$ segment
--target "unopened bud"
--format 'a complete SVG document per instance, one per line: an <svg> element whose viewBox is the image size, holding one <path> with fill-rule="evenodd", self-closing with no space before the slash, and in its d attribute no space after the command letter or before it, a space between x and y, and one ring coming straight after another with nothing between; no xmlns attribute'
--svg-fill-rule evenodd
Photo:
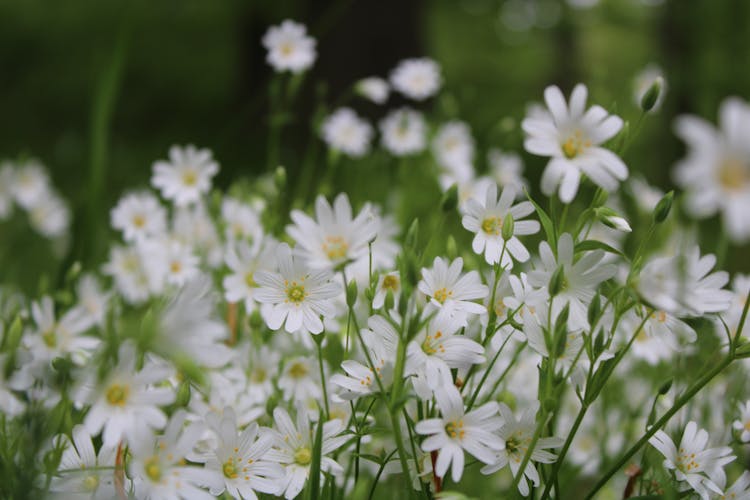
<svg viewBox="0 0 750 500"><path fill-rule="evenodd" d="M614 229L625 232L629 232L633 231L626 219L621 216L615 211L608 207L599 207L595 209L595 213L598 219L604 224Z"/></svg>
<svg viewBox="0 0 750 500"><path fill-rule="evenodd" d="M657 204L654 210L653 215L653 219L655 223L662 223L667 217L670 213L674 197L674 192L670 191L665 195L662 198Z"/></svg>
<svg viewBox="0 0 750 500"><path fill-rule="evenodd" d="M347 285L346 296L347 305L350 307L354 307L355 303L356 303L358 291L357 284L355 280L351 280Z"/></svg>
<svg viewBox="0 0 750 500"><path fill-rule="evenodd" d="M643 95L640 102L641 109L645 112L651 111L654 107L659 99L663 88L664 82L663 78L659 75L653 82L646 92Z"/></svg>
<svg viewBox="0 0 750 500"><path fill-rule="evenodd" d="M513 237L514 233L514 218L509 212L504 219L502 223L501 234L503 240L508 241Z"/></svg>
<svg viewBox="0 0 750 500"><path fill-rule="evenodd" d="M441 199L441 209L446 212L449 212L455 210L458 204L458 188L457 184L453 184L443 195Z"/></svg>

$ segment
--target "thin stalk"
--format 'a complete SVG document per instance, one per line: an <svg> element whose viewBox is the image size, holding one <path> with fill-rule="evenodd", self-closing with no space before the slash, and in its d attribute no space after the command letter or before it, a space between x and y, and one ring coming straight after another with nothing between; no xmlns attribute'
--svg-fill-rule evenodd
<svg viewBox="0 0 750 500"><path fill-rule="evenodd" d="M321 379L321 383L324 401L324 404L326 419L330 419L330 413L327 392L326 383L326 379L324 369L322 350L322 339L319 341L316 340L318 356L318 361ZM324 331L322 333L318 335L324 335Z"/></svg>

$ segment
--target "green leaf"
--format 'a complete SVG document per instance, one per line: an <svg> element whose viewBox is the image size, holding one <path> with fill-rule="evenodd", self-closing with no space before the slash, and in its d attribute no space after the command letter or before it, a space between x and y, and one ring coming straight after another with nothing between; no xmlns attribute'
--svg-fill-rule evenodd
<svg viewBox="0 0 750 500"><path fill-rule="evenodd" d="M525 189L525 194L534 207L541 223L546 235L547 239L551 247L556 248L557 244L557 239L555 229L552 220L542 207L534 201Z"/></svg>
<svg viewBox="0 0 750 500"><path fill-rule="evenodd" d="M310 470L309 497L310 500L317 500L320 495L320 479L323 433L323 428L325 420L322 408L319 411L319 417L316 429L316 433L314 443L312 461Z"/></svg>
<svg viewBox="0 0 750 500"><path fill-rule="evenodd" d="M575 252L578 253L586 251L597 250L602 250L606 252L618 255L627 260L627 258L621 251L603 242L596 240L585 240L580 242L575 245Z"/></svg>

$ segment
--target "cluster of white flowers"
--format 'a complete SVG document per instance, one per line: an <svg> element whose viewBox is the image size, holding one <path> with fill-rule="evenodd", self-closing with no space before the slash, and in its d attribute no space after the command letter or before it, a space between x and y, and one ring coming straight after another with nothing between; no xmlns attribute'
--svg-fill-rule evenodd
<svg viewBox="0 0 750 500"><path fill-rule="evenodd" d="M71 223L71 215L69 207L65 201L57 192L52 184L46 169L37 159L29 158L18 162L6 161L0 162L0 222L9 219L13 214L14 204L27 213L31 227L43 237L51 239L60 239L66 237Z"/></svg>
<svg viewBox="0 0 750 500"><path fill-rule="evenodd" d="M488 175L477 175L477 146L468 124L455 119L432 125L429 113L403 108L390 111L380 123L381 144L400 166L431 152L421 181L443 191L426 238L415 221L403 232L390 209L345 193L293 204L283 175L233 186L226 194L212 186L220 167L209 149L172 146L168 160L154 162L150 188L125 193L110 212L110 227L118 234L100 274L72 269L62 291L29 301L13 301L0 292L0 437L39 411L48 411L54 431L32 457L46 464L42 487L58 495L92 498L256 498L261 494L294 499L307 489L312 497L361 494L365 477L372 498L379 483L402 484L424 498L463 487L462 477L486 477L486 496L580 497L565 483L602 478L591 494L600 490L648 442L666 458L661 469L650 448L631 480L638 480L643 494L689 489L704 498L749 498L750 472L741 473L731 487L726 481L739 447L750 441L750 403L746 390L747 365L724 371L733 361L750 356L743 330L750 277L720 271L715 255L703 252L684 227L664 225L674 199L640 179L628 179L628 170L613 142L624 121L599 106L586 107L588 89L579 83L567 102L558 86L543 91L547 110L531 109L522 124L527 152L548 158L540 189L551 201L530 197L519 153L490 149ZM680 120L678 130L692 148L677 170L691 207L708 216L722 209L732 238L747 237L741 212L748 179L748 104L733 99L723 105L721 133L694 118ZM417 102L436 95L443 81L438 65L427 58L402 61L387 81L372 77L358 82L356 91L378 104L386 101L390 88ZM269 63L278 71L304 72L316 59L315 42L303 26L287 20L264 35ZM374 127L344 106L323 120L319 132L331 149L350 157L369 157ZM36 164L0 169L0 212L7 215L11 200L28 209L51 195L47 178ZM695 353L707 345L720 357L700 378L694 376ZM678 447L664 431L670 422L687 422ZM650 239L656 228L674 232L664 245ZM645 235L629 222L647 216L651 226ZM709 434L696 421L723 439L723 446L708 447ZM0 439L2 457L15 456L4 448L12 440ZM622 195L640 212L629 216ZM718 382L695 395L721 372Z"/></svg>

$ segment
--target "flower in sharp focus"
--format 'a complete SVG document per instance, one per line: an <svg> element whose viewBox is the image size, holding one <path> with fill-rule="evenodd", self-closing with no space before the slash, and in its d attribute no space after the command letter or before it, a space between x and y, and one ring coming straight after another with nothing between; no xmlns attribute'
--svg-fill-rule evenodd
<svg viewBox="0 0 750 500"><path fill-rule="evenodd" d="M287 332L305 331L316 334L323 331L323 323L320 317L329 318L335 316L335 309L331 300L340 294L340 287L334 282L332 273L328 270L312 271L297 258L293 257L291 250L287 244L283 243L278 245L276 252L278 272L260 270L255 273L255 280L259 286L255 293L255 299L262 304L261 312L270 330L279 330L283 324Z"/></svg>
<svg viewBox="0 0 750 500"><path fill-rule="evenodd" d="M426 99L434 95L439 91L442 81L439 65L431 59L427 58L415 58L401 61L393 71L390 76L390 82L394 89L410 99L421 101Z"/></svg>
<svg viewBox="0 0 750 500"><path fill-rule="evenodd" d="M601 145L619 132L623 125L622 119L614 115L610 115L602 107L594 105L586 111L587 90L584 85L580 84L574 88L568 105L559 87L553 86L547 87L544 93L547 106L551 114L527 118L523 121L522 126L527 135L524 146L530 153L551 158L542 176L541 185L543 193L550 196L557 190L561 201L568 203L572 201L576 195L582 174L586 175L597 185L608 191L616 190L620 182L628 177L628 169L619 157Z"/></svg>
<svg viewBox="0 0 750 500"><path fill-rule="evenodd" d="M606 252L599 250L583 252L578 260L574 260L574 242L572 236L568 233L564 233L559 237L556 257L548 243L544 241L540 244L539 251L541 262L528 276L529 283L537 287L547 287L558 268L562 269L562 282L559 290L552 300L552 315L555 319L565 305L569 305L568 326L570 330L588 329L587 309L600 283L614 276L617 269L614 264L602 263Z"/></svg>
<svg viewBox="0 0 750 500"><path fill-rule="evenodd" d="M465 464L464 450L486 464L493 462L498 451L502 450L502 440L495 433L503 424L498 414L498 404L494 402L487 403L467 413L460 393L452 384L438 387L434 394L441 417L419 421L415 426L415 431L419 434L428 436L422 443L421 447L425 452L439 451L435 466L435 474L439 477L443 478L452 465L451 479L455 482L460 481Z"/></svg>
<svg viewBox="0 0 750 500"><path fill-rule="evenodd" d="M735 430L739 431L740 439L744 444L750 442L750 400L743 404L739 404L740 418L734 421L732 425Z"/></svg>
<svg viewBox="0 0 750 500"><path fill-rule="evenodd" d="M516 418L510 408L502 402L499 406L499 412L504 422L498 431L504 444L492 463L482 468L481 472L485 474L491 474L508 465L514 478L518 475L524 456L528 453L536 427L536 416L539 406L539 402L535 401L520 415ZM540 478L534 462L543 463L554 463L556 455L544 450L562 446L564 440L554 437L539 438L530 453L530 458L518 483L519 492L524 496L528 496L529 490L528 479L535 486L540 485Z"/></svg>
<svg viewBox="0 0 750 500"><path fill-rule="evenodd" d="M62 435L55 438L63 441L65 446L58 469L58 474L50 481L50 491L69 499L102 499L115 497L114 472L116 448L102 445L97 455L92 442L92 437L83 425L76 425L72 430L72 441L66 436Z"/></svg>
<svg viewBox="0 0 750 500"><path fill-rule="evenodd" d="M287 232L296 242L295 255L301 257L312 269L333 269L343 263L356 260L368 254L368 245L377 235L377 220L372 216L369 204L362 208L355 218L353 217L352 208L347 195L342 193L336 197L332 207L324 196L318 196L315 203L315 220L300 210L293 210L290 217L295 224L287 226Z"/></svg>
<svg viewBox="0 0 750 500"><path fill-rule="evenodd" d="M750 209L750 104L736 97L730 97L723 102L719 110L719 129L697 116L680 116L675 123L675 132L688 146L688 155L675 166L674 176L676 183L686 190L685 209L693 216L703 218L721 212L725 228L731 240L740 243L750 241L750 218L746 217Z"/></svg>
<svg viewBox="0 0 750 500"><path fill-rule="evenodd" d="M530 257L529 252L516 236L529 235L539 231L540 226L537 221L520 220L534 212L534 207L530 202L526 201L513 205L516 195L514 188L507 188L502 191L498 200L497 193L497 186L492 182L488 187L484 196L470 199L463 205L462 209L465 214L462 219L463 227L475 233L472 245L474 252L481 255L483 253L488 264L495 264L499 262L504 269L511 269L513 264L511 256L520 262L526 262ZM503 224L508 222L509 216L512 220L513 228L510 239L505 240L503 236Z"/></svg>
<svg viewBox="0 0 750 500"><path fill-rule="evenodd" d="M392 111L381 120L379 124L382 144L385 149L395 156L406 156L415 154L424 150L426 146L427 128L423 114L410 108L403 108Z"/></svg>
<svg viewBox="0 0 750 500"><path fill-rule="evenodd" d="M84 382L81 399L91 403L91 407L84 419L83 423L92 435L96 435L103 429L102 439L106 446L116 446L123 438L130 444L144 438L144 434L163 427L167 422L165 414L159 407L173 403L175 396L172 388L154 385L164 382L171 373L171 370L155 363L147 361L141 370L136 371L136 356L132 345L126 344L120 348L118 364L102 382L96 383L96 373L91 373L89 380Z"/></svg>
<svg viewBox="0 0 750 500"><path fill-rule="evenodd" d="M726 477L722 467L736 458L729 447L706 448L709 437L707 432L703 429L699 429L696 422L690 421L686 426L678 449L667 434L660 429L649 439L649 443L665 457L663 464L666 469L674 471L676 479L680 482L688 482L683 491L690 487L704 499L709 499L709 490L719 494L722 493L716 482L726 483Z"/></svg>
<svg viewBox="0 0 750 500"><path fill-rule="evenodd" d="M110 214L111 224L114 229L122 231L124 241L130 242L142 239L146 237L163 235L166 230L166 212L157 199L151 192L145 191L130 194L123 196Z"/></svg>
<svg viewBox="0 0 750 500"><path fill-rule="evenodd" d="M329 116L325 118L321 126L321 134L323 139L331 149L341 152L351 157L357 158L363 156L369 152L370 144L373 134L373 128L368 122L358 116L352 109L346 107L338 109Z"/></svg>
<svg viewBox="0 0 750 500"><path fill-rule="evenodd" d="M649 64L634 78L634 85L633 100L636 105L641 106L644 97L655 83L657 79L661 79L659 92L653 105L649 112L653 113L659 110L664 100L666 93L666 84L664 78L664 73L660 67L654 64Z"/></svg>
<svg viewBox="0 0 750 500"><path fill-rule="evenodd" d="M289 20L284 20L280 25L270 27L263 37L262 44L268 51L266 61L278 72L290 71L294 73L299 73L310 68L316 60L316 40L308 35L306 27L302 24Z"/></svg>
<svg viewBox="0 0 750 500"><path fill-rule="evenodd" d="M265 456L274 443L274 437L266 430L260 429L256 423L252 423L243 430L238 429L236 416L231 408L226 408L222 415L211 413L206 417L206 422L218 439L212 450L195 459L205 464L205 468L215 476L212 482L217 486L210 490L211 494L218 496L225 491L235 499L257 500L256 491L268 494L279 494L279 482L285 473L279 464L266 460Z"/></svg>
<svg viewBox="0 0 750 500"><path fill-rule="evenodd" d="M383 104L388 98L390 92L390 88L387 81L378 77L368 77L363 79L362 79L355 84L355 91L376 104Z"/></svg>
<svg viewBox="0 0 750 500"><path fill-rule="evenodd" d="M129 474L133 479L136 498L155 500L167 499L206 500L216 498L202 488L207 486L213 489L218 489L222 483L211 471L205 468L192 465L186 465L185 460L206 429L202 424L191 424L185 427L186 414L184 410L179 410L171 418L162 435L157 437L148 432L141 438L128 443L133 456L128 468Z"/></svg>
<svg viewBox="0 0 750 500"><path fill-rule="evenodd" d="M461 275L464 260L460 257L449 263L440 257L436 257L433 262L433 268L422 268L422 279L418 284L418 289L429 298L429 304L425 310L427 312L437 310L439 319L452 319L459 327L468 325L468 314L483 314L486 310L483 305L473 301L485 298L489 291L487 286L482 283L479 275L475 270Z"/></svg>
<svg viewBox="0 0 750 500"><path fill-rule="evenodd" d="M276 428L274 432L275 438L275 445L266 455L267 460L280 463L285 468L285 475L281 482L281 491L286 499L293 499L301 492L309 476L313 455L314 436L307 413L301 409L297 411L297 421L295 426L287 411L280 407L276 407L273 413ZM339 434L344 430L344 423L337 418L323 423L321 450L321 472L337 475L343 472L341 465L328 455L342 446L351 436Z"/></svg>
<svg viewBox="0 0 750 500"><path fill-rule="evenodd" d="M211 151L207 149L199 149L192 145L183 147L172 146L169 151L169 161L160 160L154 163L151 184L159 190L164 198L173 201L175 205L181 207L198 202L210 190L213 178L219 170L218 164L213 160Z"/></svg>

